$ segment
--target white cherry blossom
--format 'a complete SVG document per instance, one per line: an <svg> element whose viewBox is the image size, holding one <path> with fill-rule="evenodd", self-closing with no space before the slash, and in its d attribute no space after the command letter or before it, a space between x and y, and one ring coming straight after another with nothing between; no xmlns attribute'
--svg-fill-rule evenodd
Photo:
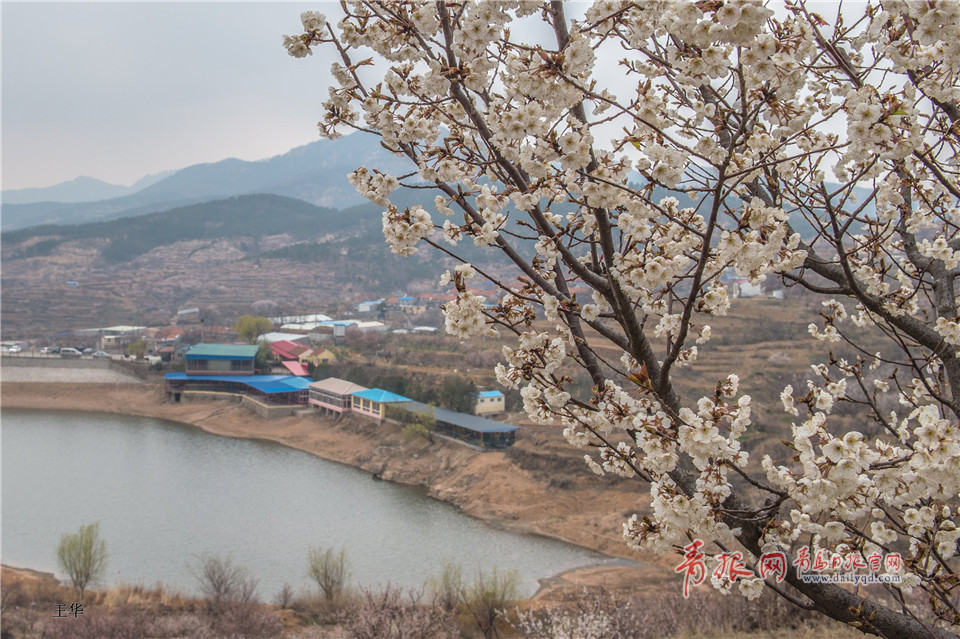
<svg viewBox="0 0 960 639"><path fill-rule="evenodd" d="M850 21L803 0L773 7L756 0L597 2L588 7L536 2L348 2L337 26L313 11L302 14L303 33L282 39L290 55L304 59L318 47L336 60L319 131L332 138L356 128L411 162L408 179L439 190L403 211L389 201L401 181L367 166L349 176L360 194L383 207L383 231L392 251L409 256L425 245L502 252L517 272L490 276L500 292L489 303L466 284L481 270L462 264L440 278L457 298L444 306L447 332L462 338L481 336L497 327L516 335L495 370L498 382L519 392L529 419L558 428L594 472L628 477L649 494L650 508L623 524L625 542L637 549L671 553L695 538L739 547L753 558L766 548L819 550L843 558L883 551L906 556L895 608L866 592L802 583L792 568L787 578L802 604L852 624L875 623L880 636L947 636L960 620L957 601L944 577L959 571L955 514L960 506L960 272L960 4L952 0L872 0ZM772 396L746 391L756 371L704 372L736 313L731 276L810 295L818 317L802 340L815 365ZM766 414L782 410L792 419L753 462L753 427L774 428ZM755 598L766 583L750 577L736 584L720 578L715 587ZM583 368L591 383L570 384L574 367ZM525 25L544 20L537 37ZM913 588L924 596L898 597Z"/></svg>

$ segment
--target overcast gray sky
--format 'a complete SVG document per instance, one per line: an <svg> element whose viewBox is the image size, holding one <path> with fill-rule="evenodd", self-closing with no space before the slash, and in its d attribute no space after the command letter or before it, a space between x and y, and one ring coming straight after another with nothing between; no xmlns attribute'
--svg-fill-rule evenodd
<svg viewBox="0 0 960 639"><path fill-rule="evenodd" d="M269 157L317 139L316 123L322 115L320 103L327 95L329 61L320 52L305 59L292 59L281 46L281 35L301 33L299 14L306 9L338 11L332 3L146 3L136 2L90 3L3 2L2 7L2 189L49 186L84 175L125 186L148 174L231 157L251 160Z"/></svg>
<svg viewBox="0 0 960 639"><path fill-rule="evenodd" d="M318 139L316 127L329 84L330 48L320 47L305 59L290 58L281 44L281 35L301 33L300 12L310 9L339 16L339 2L229 2L0 2L2 39L2 188L7 189L50 186L83 175L126 186L149 174L232 157L249 160L264 159ZM811 7L829 17L837 11L834 0L812 1ZM844 3L850 15L862 15L862 1ZM581 11L585 3L570 3L568 17ZM614 63L609 72L619 73Z"/></svg>

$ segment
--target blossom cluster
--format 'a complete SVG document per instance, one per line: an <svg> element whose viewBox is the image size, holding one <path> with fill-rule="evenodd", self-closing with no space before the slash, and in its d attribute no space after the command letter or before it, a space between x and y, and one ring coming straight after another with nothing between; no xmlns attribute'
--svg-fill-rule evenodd
<svg viewBox="0 0 960 639"><path fill-rule="evenodd" d="M409 256L423 243L455 250L465 241L507 256L521 278L493 278L503 296L490 303L467 284L479 271L465 262L441 279L457 296L444 307L447 332L462 338L481 336L499 326L515 336L495 371L500 384L518 390L531 420L557 426L594 472L633 478L649 487L649 510L626 521L623 534L630 547L669 553L694 538L740 546L755 556L807 544L841 556L902 551L906 573L901 589L921 587L935 603L927 613L960 624L946 575L956 574L960 483L960 315L956 285L960 260L960 5L950 0L871 2L855 23L825 19L801 0L775 11L758 0L699 2L691 0L601 1L568 19L569 4L457 1L440 3L355 1L346 3L336 27L316 13L303 14L303 34L283 38L290 55L303 58L320 45L337 58L320 131L331 138L354 128L380 136L383 146L411 160L410 186L439 188L432 202L400 210L389 198L403 181L366 167L349 177L360 193L383 208L383 234L394 252ZM696 368L733 304L730 275L758 285L777 282L820 298L820 319L809 325L810 348L821 355L805 382L783 387L779 403L792 422L783 451L750 457L756 406L734 371L720 375L714 392L681 392L675 378ZM585 370L593 386L572 384L571 367ZM763 582L747 579L741 593L754 597ZM859 431L846 426L849 411L856 411ZM521 28L541 19L542 31Z"/></svg>

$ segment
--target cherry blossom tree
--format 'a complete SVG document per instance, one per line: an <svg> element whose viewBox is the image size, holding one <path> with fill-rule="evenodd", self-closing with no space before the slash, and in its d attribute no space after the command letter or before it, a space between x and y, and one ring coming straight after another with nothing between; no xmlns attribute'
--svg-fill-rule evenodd
<svg viewBox="0 0 960 639"><path fill-rule="evenodd" d="M351 130L379 136L384 147L411 160L410 174L395 176L364 166L349 176L358 191L383 208L383 234L395 253L410 256L424 244L455 258L464 242L505 254L520 277L505 281L464 260L439 280L457 295L444 309L447 332L463 338L508 331L517 338L495 370L500 384L520 390L530 419L559 427L594 471L633 478L651 495L649 514L624 522L625 543L641 551L682 552L694 539L741 556L751 577L711 579L714 587L753 598L769 587L791 602L883 637L952 637L960 627L957 524L960 489L960 330L956 282L960 269L960 4L952 0L890 0L824 18L800 0L773 5L747 0L598 2L588 8L556 2L359 2L343 3L336 25L315 11L302 14L303 34L283 37L290 55L303 58L318 48L336 59L320 132L331 139ZM762 456L761 472L747 472L750 452L740 440L752 423L751 404L734 369L703 397L683 396L675 384L680 370L696 366L698 349L710 347L712 317L727 314L731 293L721 276L729 270L755 284L775 279L822 297L822 322L810 325L811 345L823 353L803 389L783 388L782 407L793 419L791 439L777 458ZM901 581L867 589L806 581L791 560L783 582L761 573L758 558L777 551L793 558L803 547L860 567L869 558L900 552L903 564L883 566ZM398 207L389 198L400 185L433 190L433 207ZM590 374L593 393L578 397L565 370L573 362ZM845 431L834 409L843 402L857 411L862 431ZM470 289L483 276L501 287L500 299L486 301ZM884 337L884 350L870 352L857 339L868 329ZM841 359L830 352L841 342L858 355ZM898 397L893 411L882 400L888 392Z"/></svg>

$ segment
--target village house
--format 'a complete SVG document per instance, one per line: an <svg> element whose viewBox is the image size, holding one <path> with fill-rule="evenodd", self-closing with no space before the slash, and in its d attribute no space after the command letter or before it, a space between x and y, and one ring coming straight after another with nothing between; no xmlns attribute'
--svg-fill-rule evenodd
<svg viewBox="0 0 960 639"><path fill-rule="evenodd" d="M92 341L101 349L116 349L142 338L147 330L145 326L118 325L114 326L91 329L85 329L73 332L92 337Z"/></svg>
<svg viewBox="0 0 960 639"><path fill-rule="evenodd" d="M482 391L478 392L474 412L477 415L492 414L505 411L505 399L503 394L499 391L493 391Z"/></svg>
<svg viewBox="0 0 960 639"><path fill-rule="evenodd" d="M353 393L369 390L365 387L339 378L330 377L313 383L309 387L309 403L314 406L323 414L329 414L334 413L340 415L351 410Z"/></svg>
<svg viewBox="0 0 960 639"><path fill-rule="evenodd" d="M254 361L259 348L255 345L199 344L190 349L186 355L186 375L209 375L213 374L254 375Z"/></svg>
<svg viewBox="0 0 960 639"><path fill-rule="evenodd" d="M288 340L277 340L269 343L274 360L279 362L288 361L296 361L301 354L313 350L308 346L300 343L296 343Z"/></svg>
<svg viewBox="0 0 960 639"><path fill-rule="evenodd" d="M357 306L357 312L363 314L379 312L381 305L384 301L382 298L377 300L371 300L360 302Z"/></svg>
<svg viewBox="0 0 960 639"><path fill-rule="evenodd" d="M397 299L397 307L402 313L414 315L420 315L426 311L426 306L417 298L410 296L404 296Z"/></svg>
<svg viewBox="0 0 960 639"><path fill-rule="evenodd" d="M386 414L386 408L389 406L414 401L409 398L381 389L367 389L362 391L351 393L352 398L351 411L375 418L382 421Z"/></svg>
<svg viewBox="0 0 960 639"><path fill-rule="evenodd" d="M309 349L297 356L298 361L304 365L311 364L315 366L326 364L331 364L337 361L337 355L330 350L325 348L318 348L316 349Z"/></svg>
<svg viewBox="0 0 960 639"><path fill-rule="evenodd" d="M375 332L386 332L388 327L383 322L375 321L359 321L354 324L354 328L364 333Z"/></svg>

